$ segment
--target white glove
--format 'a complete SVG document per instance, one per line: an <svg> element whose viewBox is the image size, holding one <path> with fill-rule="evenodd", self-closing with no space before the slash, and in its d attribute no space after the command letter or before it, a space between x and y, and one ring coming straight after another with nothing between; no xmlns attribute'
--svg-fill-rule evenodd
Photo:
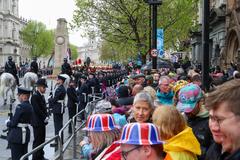
<svg viewBox="0 0 240 160"><path fill-rule="evenodd" d="M9 121L10 123L10 119L6 119L8 120L5 120L5 124L6 126Z"/></svg>
<svg viewBox="0 0 240 160"><path fill-rule="evenodd" d="M46 120L45 118L44 123L48 123L49 117L46 117Z"/></svg>

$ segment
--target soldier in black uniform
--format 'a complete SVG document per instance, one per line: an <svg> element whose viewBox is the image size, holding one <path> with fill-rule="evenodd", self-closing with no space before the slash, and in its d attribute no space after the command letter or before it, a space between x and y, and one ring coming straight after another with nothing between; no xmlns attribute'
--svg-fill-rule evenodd
<svg viewBox="0 0 240 160"><path fill-rule="evenodd" d="M6 122L7 128L8 126L10 130L7 138L10 145L11 151L11 156L12 160L19 160L22 156L28 152L28 145L30 138L30 131L28 125L29 125L31 121L32 111L32 106L29 102L29 99L31 91L24 88L18 88L18 97L20 102L21 103L17 105L14 116L11 120L7 120Z"/></svg>
<svg viewBox="0 0 240 160"><path fill-rule="evenodd" d="M38 67L37 60L35 57L32 59L32 61L30 65L30 71L35 73L38 74L38 69L39 71Z"/></svg>
<svg viewBox="0 0 240 160"><path fill-rule="evenodd" d="M37 86L37 91L32 95L31 99L31 103L33 107L33 112L32 117L31 124L33 127L34 139L32 148L34 149L35 148L41 144L45 142L46 132L46 126L48 122L48 115L46 106L46 102L43 94L46 92L46 87L48 87L46 81L46 79L41 78L40 80L39 78L36 84ZM32 160L45 160L43 148L33 154L33 156Z"/></svg>
<svg viewBox="0 0 240 160"><path fill-rule="evenodd" d="M72 70L70 65L67 61L67 58L64 58L64 63L62 64L61 71L62 74L65 74L69 75L70 78L72 74Z"/></svg>
<svg viewBox="0 0 240 160"><path fill-rule="evenodd" d="M69 87L67 89L67 93L68 99L67 104L69 116L69 120L70 119L75 115L76 115L77 109L78 98L76 90L76 85L74 81L72 79L69 84ZM69 125L68 132L71 133L72 133L72 129L71 125Z"/></svg>
<svg viewBox="0 0 240 160"><path fill-rule="evenodd" d="M80 79L81 83L81 85L77 92L78 92L79 98L79 102L80 102L78 111L82 111L80 110L85 109L87 103L88 89L88 85L86 83L87 77L84 75L82 75ZM84 117L85 118L83 114L81 116L82 121L83 119L84 121Z"/></svg>
<svg viewBox="0 0 240 160"><path fill-rule="evenodd" d="M63 85L66 78L60 75L58 75L57 84L58 86L55 91L54 96L48 99L49 103L49 107L52 109L54 124L55 131L55 135L58 135L60 130L63 126L63 122L64 106L64 99L66 94L66 90ZM57 147L58 144L56 143L54 143L49 146L53 147Z"/></svg>
<svg viewBox="0 0 240 160"><path fill-rule="evenodd" d="M10 73L15 77L17 85L19 86L19 79L17 75L17 69L14 61L12 61L12 56L10 56L9 55L8 60L5 64L5 72Z"/></svg>

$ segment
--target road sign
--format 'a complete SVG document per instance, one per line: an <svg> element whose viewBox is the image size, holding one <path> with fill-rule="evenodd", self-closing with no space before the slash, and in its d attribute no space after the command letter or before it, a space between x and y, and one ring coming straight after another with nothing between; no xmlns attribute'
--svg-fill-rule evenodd
<svg viewBox="0 0 240 160"><path fill-rule="evenodd" d="M150 52L152 57L157 57L158 53L158 50L156 49L152 49L151 52Z"/></svg>

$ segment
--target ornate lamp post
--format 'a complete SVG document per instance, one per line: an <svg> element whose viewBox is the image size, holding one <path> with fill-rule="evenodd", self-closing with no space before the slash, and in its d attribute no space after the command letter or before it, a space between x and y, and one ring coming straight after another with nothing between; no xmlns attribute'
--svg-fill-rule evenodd
<svg viewBox="0 0 240 160"><path fill-rule="evenodd" d="M147 3L152 6L152 19L151 17L152 21L151 20L152 24L152 27L151 25L152 30L152 34L151 37L152 35L151 45L151 49L157 49L157 6L162 4L162 0L143 0ZM157 69L157 56L152 56L152 69Z"/></svg>

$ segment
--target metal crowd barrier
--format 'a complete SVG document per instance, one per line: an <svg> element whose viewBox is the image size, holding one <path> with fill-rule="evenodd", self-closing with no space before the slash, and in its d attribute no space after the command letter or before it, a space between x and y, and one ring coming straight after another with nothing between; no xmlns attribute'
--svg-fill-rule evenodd
<svg viewBox="0 0 240 160"><path fill-rule="evenodd" d="M94 100L95 101L88 102L85 109L82 110L75 115L74 115L72 119L68 120L66 124L63 126L59 132L60 133L49 140L43 143L26 154L22 156L20 160L23 160L27 158L33 154L53 141L57 141L58 143L58 151L57 155L55 155L54 159L63 160L63 155L65 151L66 151L72 140L73 140L73 159L77 159L77 134L80 130L84 126L86 122L82 122L79 126L80 127L76 127L76 122L78 117L86 111L87 106L92 105L90 104L96 103L103 98L100 96L96 96L88 95L91 96ZM64 131L70 124L72 127L73 133L67 138L65 142L64 141L64 137L63 135ZM89 114L91 114L92 113L94 108L89 108ZM63 141L63 145L62 143Z"/></svg>
<svg viewBox="0 0 240 160"><path fill-rule="evenodd" d="M24 160L34 153L36 152L48 144L52 142L57 140L58 141L58 148L62 148L62 144L60 143L59 143L61 140L59 136L60 135L57 135L55 136L49 140L43 143L37 147L35 148L31 151L21 157L20 160ZM61 159L63 153L59 150L59 152L55 157L55 159Z"/></svg>

